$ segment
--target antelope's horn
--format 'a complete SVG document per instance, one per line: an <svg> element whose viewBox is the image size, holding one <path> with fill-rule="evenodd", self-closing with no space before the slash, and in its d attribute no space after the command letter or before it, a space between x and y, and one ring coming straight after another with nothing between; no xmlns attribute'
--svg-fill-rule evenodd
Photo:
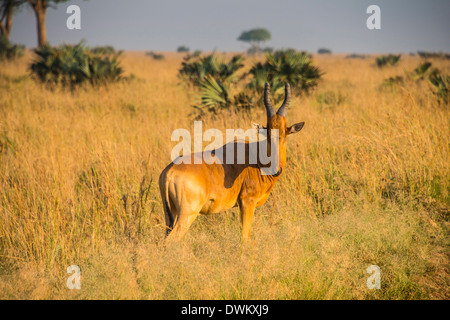
<svg viewBox="0 0 450 320"><path fill-rule="evenodd" d="M270 94L270 86L266 81L265 85L264 94L264 103L267 111L267 115L268 119L274 115L275 114L275 110L273 105L271 101Z"/></svg>
<svg viewBox="0 0 450 320"><path fill-rule="evenodd" d="M290 101L291 97L290 87L289 83L286 83L285 86L285 98L283 103L279 109L278 108L277 114L281 116L286 117L287 113L287 109L289 106Z"/></svg>

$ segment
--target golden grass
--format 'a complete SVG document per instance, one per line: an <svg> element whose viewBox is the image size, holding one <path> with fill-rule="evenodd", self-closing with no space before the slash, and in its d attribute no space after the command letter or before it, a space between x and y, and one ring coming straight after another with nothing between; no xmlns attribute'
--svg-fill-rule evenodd
<svg viewBox="0 0 450 320"><path fill-rule="evenodd" d="M307 122L301 133L289 139L287 167L267 203L257 210L253 224L252 242L241 247L239 215L236 208L220 215L199 217L182 243L166 246L163 241L165 228L157 181L160 172L170 161L170 150L176 143L169 140L175 128L193 129L191 106L196 100L195 93L181 86L176 75L182 60L181 54L165 53L165 60L155 61L141 52L126 52L122 62L127 75L134 74L136 79L97 88L84 87L72 93L61 88L47 89L27 76L31 53L19 61L0 64L0 299L387 299L449 299L448 215L450 206L449 135L449 106L438 103L428 83L407 81L403 86L381 89L380 85L385 78L411 72L421 60L417 57L402 57L398 66L382 69L374 68L374 59L345 59L341 55L315 56L315 61L326 74L317 89L309 96L295 98L288 115L288 123ZM265 111L261 108L249 114L230 114L203 122L203 129L249 128L252 122L264 122ZM68 290L66 268L71 264L80 265L82 274L81 290ZM368 290L366 268L374 264L381 268L381 290ZM448 60L432 59L433 65L448 75L450 68Z"/></svg>

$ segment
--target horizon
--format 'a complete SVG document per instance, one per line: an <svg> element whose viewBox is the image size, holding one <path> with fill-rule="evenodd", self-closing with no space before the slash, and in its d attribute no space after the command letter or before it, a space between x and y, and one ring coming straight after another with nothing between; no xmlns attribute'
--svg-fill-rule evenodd
<svg viewBox="0 0 450 320"><path fill-rule="evenodd" d="M249 49L249 44L237 40L241 32L256 28L266 28L272 35L271 40L263 43L261 47L270 47L275 49L290 48L316 53L319 48L326 48L337 54L350 54L415 53L421 51L450 53L450 38L448 34L450 22L447 18L450 14L450 2L443 0L428 2L417 0L402 0L391 2L387 0L371 1L346 0L338 2L329 0L309 1L298 1L286 0L276 5L267 0L241 2L234 0L223 3L212 3L205 0L167 2L136 0L127 3L116 0L102 0L90 1L74 0L56 6L47 10L47 33L49 43L53 45L65 43L75 44L85 39L87 45L92 47L110 45L119 50L130 51L145 51L174 52L180 46L187 46L191 50L231 52L241 52ZM14 15L10 41L23 44L29 49L37 46L36 18L27 3ZM77 4L81 10L81 30L69 30L65 25L70 14L66 13L67 6ZM365 24L370 15L366 13L367 7L374 4L379 5L381 12L381 30L369 30Z"/></svg>

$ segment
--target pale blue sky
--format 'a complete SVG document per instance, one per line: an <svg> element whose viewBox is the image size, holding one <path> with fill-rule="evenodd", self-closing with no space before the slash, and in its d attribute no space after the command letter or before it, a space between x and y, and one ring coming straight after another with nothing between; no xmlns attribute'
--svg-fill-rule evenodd
<svg viewBox="0 0 450 320"><path fill-rule="evenodd" d="M361 53L415 52L419 50L450 52L450 0L302 0L218 0L91 0L87 1L76 0L58 5L56 9L48 8L47 25L48 39L51 44L76 43L84 38L89 46L112 45L117 49L136 50L175 51L179 45L185 45L194 50L244 51L249 45L236 40L242 31L263 26L271 32L273 38L264 45L276 48L291 48L316 52L320 47L330 48L333 52L350 53L356 52ZM37 46L36 18L30 8L26 4L14 17L11 35L11 41L33 47ZM66 8L71 4L79 5L81 9L81 30L68 30L66 26L67 15ZM369 16L366 12L367 7L374 4L381 8L381 30L367 30L366 21Z"/></svg>

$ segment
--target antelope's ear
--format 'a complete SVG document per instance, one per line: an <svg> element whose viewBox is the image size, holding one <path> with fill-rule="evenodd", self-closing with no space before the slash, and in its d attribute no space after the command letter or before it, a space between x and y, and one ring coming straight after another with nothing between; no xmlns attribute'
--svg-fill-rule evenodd
<svg viewBox="0 0 450 320"><path fill-rule="evenodd" d="M291 126L287 129L287 133L286 133L287 135L290 134L296 133L300 131L303 127L305 123L303 122L299 122L301 123L297 123Z"/></svg>

